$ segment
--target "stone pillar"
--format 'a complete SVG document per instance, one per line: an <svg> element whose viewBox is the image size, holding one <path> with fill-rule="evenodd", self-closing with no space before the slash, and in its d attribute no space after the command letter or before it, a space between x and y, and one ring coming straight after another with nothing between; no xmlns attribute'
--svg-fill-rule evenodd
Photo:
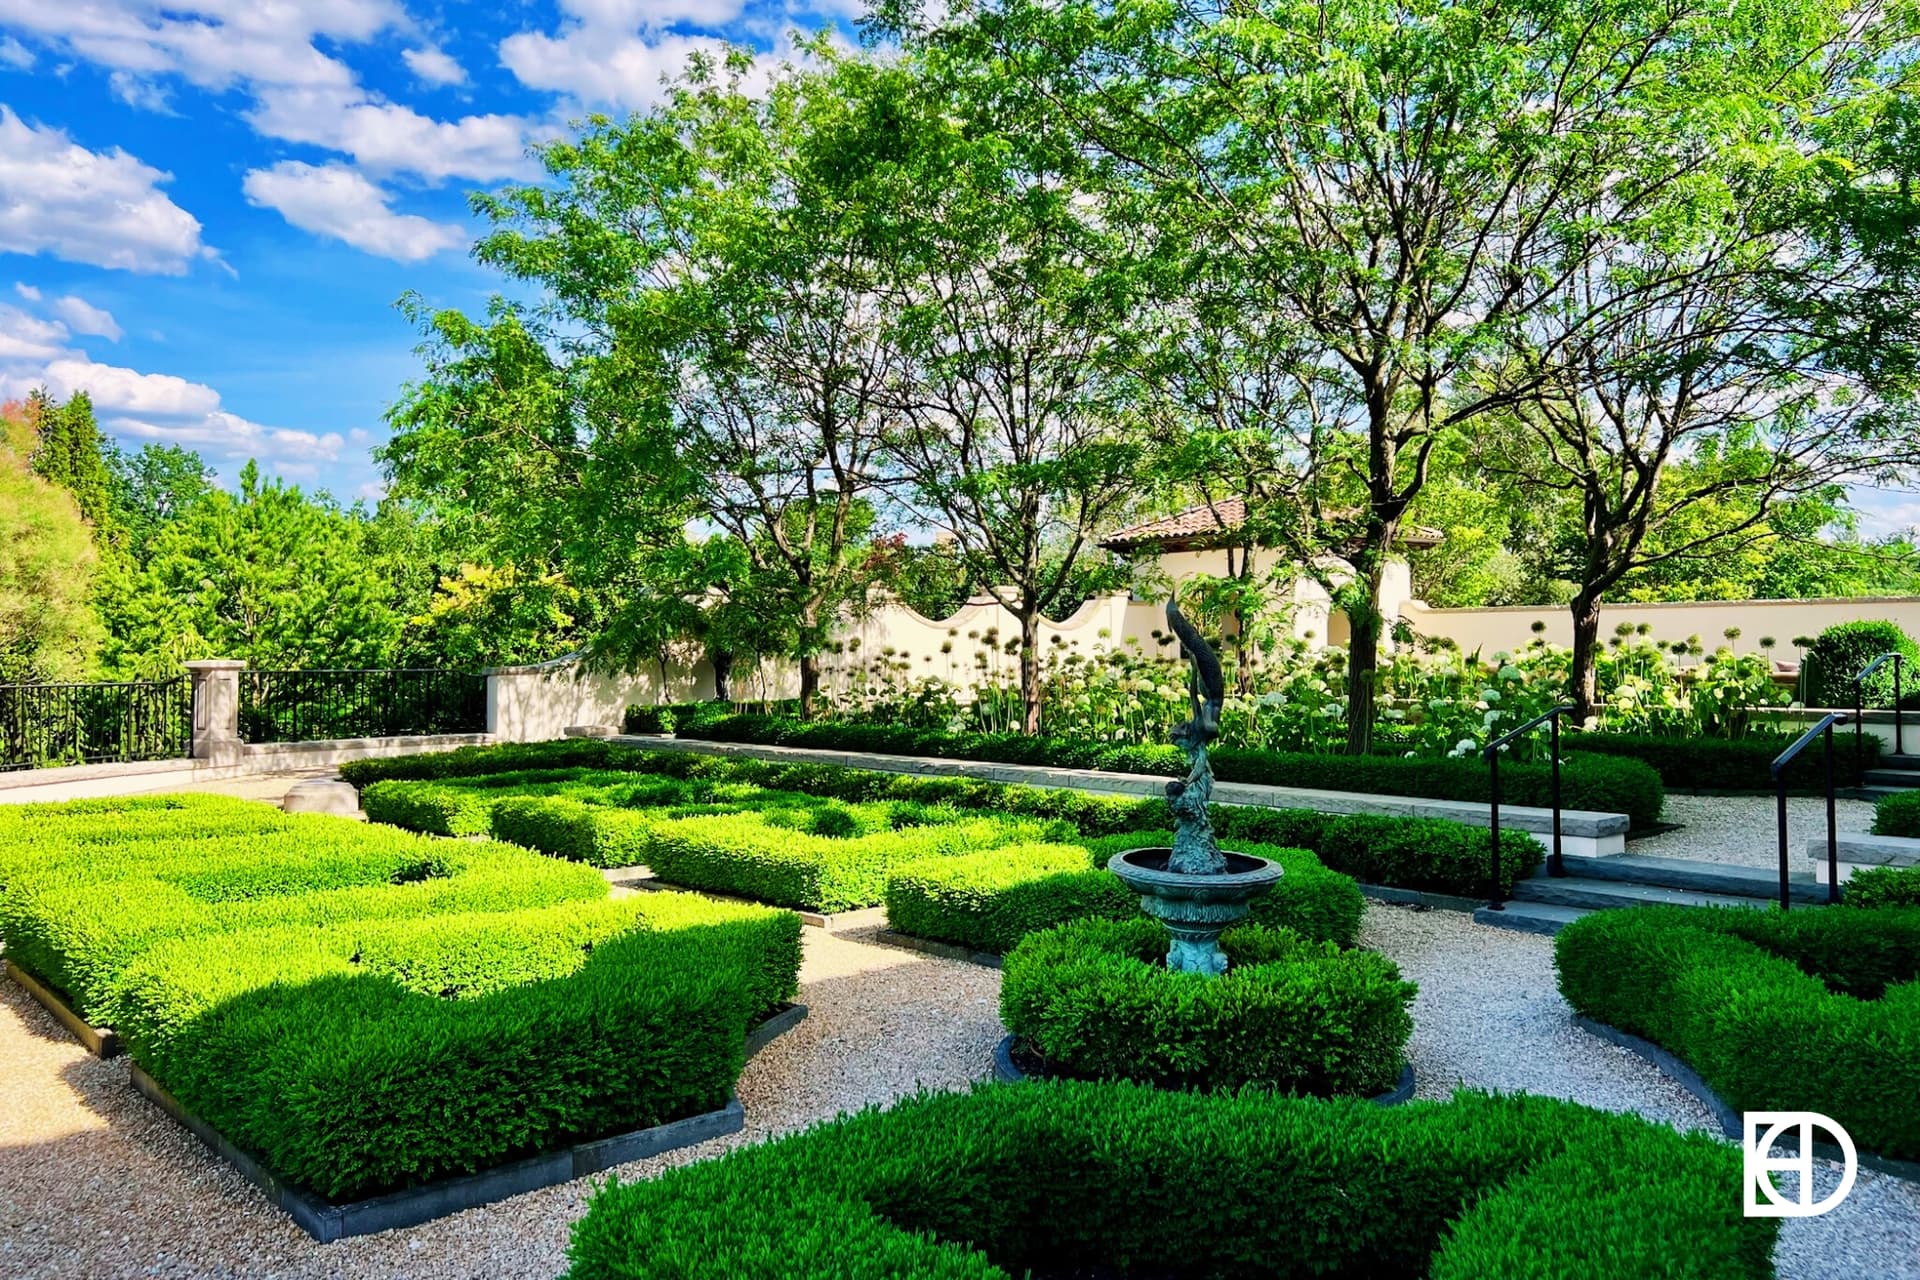
<svg viewBox="0 0 1920 1280"><path fill-rule="evenodd" d="M238 764L243 751L239 725L239 673L247 667L241 660L201 660L185 663L191 682L192 712L192 755L194 759L220 766Z"/></svg>

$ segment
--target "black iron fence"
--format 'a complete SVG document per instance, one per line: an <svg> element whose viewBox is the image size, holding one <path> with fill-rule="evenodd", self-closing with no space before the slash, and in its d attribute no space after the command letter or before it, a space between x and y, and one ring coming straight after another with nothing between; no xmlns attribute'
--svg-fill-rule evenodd
<svg viewBox="0 0 1920 1280"><path fill-rule="evenodd" d="M1575 710L1571 705L1563 704L1535 717L1487 745L1482 754L1490 768L1490 806L1489 821L1491 840L1489 908L1495 911L1504 910L1506 894L1503 884L1500 849L1502 792L1499 769L1501 754L1506 747L1543 724L1550 727L1550 740L1552 832L1547 867L1550 876L1566 877L1563 848L1561 766L1561 718Z"/></svg>
<svg viewBox="0 0 1920 1280"><path fill-rule="evenodd" d="M185 676L150 682L60 683L0 685L0 771L94 763L146 761L185 758L190 755L192 713L190 683Z"/></svg>
<svg viewBox="0 0 1920 1280"><path fill-rule="evenodd" d="M486 730L486 677L479 673L429 669L246 671L240 673L239 729L242 740L249 744L451 733L480 733Z"/></svg>

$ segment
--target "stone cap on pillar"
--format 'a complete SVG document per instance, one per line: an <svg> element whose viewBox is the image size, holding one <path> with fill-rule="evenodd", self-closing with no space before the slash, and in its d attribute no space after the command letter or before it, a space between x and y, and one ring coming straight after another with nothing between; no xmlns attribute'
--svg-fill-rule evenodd
<svg viewBox="0 0 1920 1280"><path fill-rule="evenodd" d="M244 660L218 659L191 660L182 664L190 672L208 672L237 671L247 669L248 663Z"/></svg>

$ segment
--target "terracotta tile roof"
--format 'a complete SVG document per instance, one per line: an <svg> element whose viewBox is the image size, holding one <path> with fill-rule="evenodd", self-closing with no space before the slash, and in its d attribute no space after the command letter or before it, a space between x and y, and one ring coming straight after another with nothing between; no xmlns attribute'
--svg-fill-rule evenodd
<svg viewBox="0 0 1920 1280"><path fill-rule="evenodd" d="M1246 508L1243 499L1230 498L1191 507L1169 516L1127 527L1104 538L1099 545L1107 549L1122 552L1151 547L1166 551L1207 549L1219 545L1246 522ZM1437 546L1445 540L1441 531L1422 526L1407 526L1402 529L1398 542L1406 548L1421 549Z"/></svg>

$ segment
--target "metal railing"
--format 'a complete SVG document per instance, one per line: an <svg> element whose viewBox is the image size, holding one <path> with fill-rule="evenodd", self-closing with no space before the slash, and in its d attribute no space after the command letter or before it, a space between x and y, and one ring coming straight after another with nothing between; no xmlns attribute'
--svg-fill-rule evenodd
<svg viewBox="0 0 1920 1280"><path fill-rule="evenodd" d="M186 759L191 755L191 689L185 676L167 680L83 683L47 683L0 685L0 771L80 764Z"/></svg>
<svg viewBox="0 0 1920 1280"><path fill-rule="evenodd" d="M486 677L479 673L429 669L254 671L240 672L239 730L243 742L254 744L450 733L479 733L486 729Z"/></svg>
<svg viewBox="0 0 1920 1280"><path fill-rule="evenodd" d="M1895 734L1894 755L1903 754L1903 715L1901 705L1903 693L1902 687L1903 655L1896 651L1880 654L1853 678L1854 697L1855 759L1857 771L1864 770L1862 735L1864 723L1865 682L1885 665L1892 662L1894 691L1892 706Z"/></svg>
<svg viewBox="0 0 1920 1280"><path fill-rule="evenodd" d="M1780 908L1790 910L1790 858L1788 824L1788 797L1785 769L1815 738L1823 738L1825 746L1825 786L1828 868L1828 903L1838 903L1840 896L1837 863L1836 797L1832 731L1835 725L1845 723L1849 717L1844 711L1826 714L1772 761L1770 771L1776 789Z"/></svg>
<svg viewBox="0 0 1920 1280"><path fill-rule="evenodd" d="M1575 709L1569 704L1563 704L1535 717L1488 744L1482 753L1490 767L1490 831L1491 835L1489 909L1497 911L1505 910L1505 891L1502 885L1500 806L1502 802L1499 762L1501 750L1543 723L1550 724L1552 840L1547 866L1550 877L1566 876L1562 844L1562 806L1560 740L1560 717Z"/></svg>

